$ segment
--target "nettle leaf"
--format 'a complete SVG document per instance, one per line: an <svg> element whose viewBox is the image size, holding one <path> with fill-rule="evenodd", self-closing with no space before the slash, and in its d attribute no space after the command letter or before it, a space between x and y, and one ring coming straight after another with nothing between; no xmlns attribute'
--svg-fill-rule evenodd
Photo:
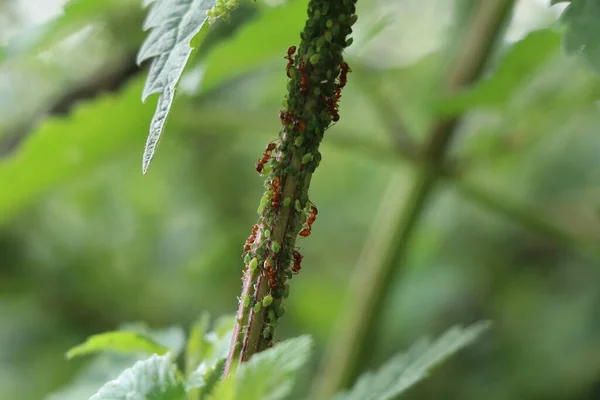
<svg viewBox="0 0 600 400"><path fill-rule="evenodd" d="M111 351L123 353L136 352L140 351L159 354L165 354L170 350L156 342L148 336L142 334L137 332L125 331L114 331L91 336L82 344L74 347L66 353L66 357L70 359L74 357L105 351Z"/></svg>
<svg viewBox="0 0 600 400"><path fill-rule="evenodd" d="M141 399L164 400L186 400L186 394L184 384L176 368L171 359L170 353L164 356L154 355L146 360L136 362L133 367L127 369L116 379L105 384L90 400L122 400Z"/></svg>
<svg viewBox="0 0 600 400"><path fill-rule="evenodd" d="M460 113L472 107L500 107L508 101L516 90L520 88L537 69L560 51L560 34L551 29L542 29L530 33L524 38L512 46L501 59L497 66L490 75L471 88L443 100L437 105L440 112L444 114L453 114Z"/></svg>
<svg viewBox="0 0 600 400"><path fill-rule="evenodd" d="M137 59L138 64L146 60L154 58L152 62L142 96L143 102L151 94L160 93L157 108L150 125L150 129L144 152L142 170L145 174L154 154L159 139L163 129L174 98L175 88L191 54L190 42L200 31L207 19L207 12L216 4L216 0L145 0L144 6L152 5L149 11L144 24L144 30L152 29L139 51Z"/></svg>
<svg viewBox="0 0 600 400"><path fill-rule="evenodd" d="M567 7L560 18L560 22L566 27L566 31L564 35L564 49L567 54L581 54L596 73L600 74L600 2L597 0L573 0Z"/></svg>
<svg viewBox="0 0 600 400"><path fill-rule="evenodd" d="M394 399L409 388L426 377L431 369L461 349L472 343L484 332L490 328L490 322L481 322L464 329L456 327L451 328L436 341L432 343L427 339L422 339L413 345L406 353L398 354L388 361L377 371L363 374L351 390L345 393L335 396L332 400L381 400Z"/></svg>
<svg viewBox="0 0 600 400"><path fill-rule="evenodd" d="M228 377L219 383L210 398L217 400L273 400L282 399L289 395L293 387L296 372L305 364L309 357L313 342L309 336L301 336L278 344L272 348L256 354L247 362L240 365L235 374Z"/></svg>

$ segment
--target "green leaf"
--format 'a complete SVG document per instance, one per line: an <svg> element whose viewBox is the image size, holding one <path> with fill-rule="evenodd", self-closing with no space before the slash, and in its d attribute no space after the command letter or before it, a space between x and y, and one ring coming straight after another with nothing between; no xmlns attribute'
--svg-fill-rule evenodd
<svg viewBox="0 0 600 400"><path fill-rule="evenodd" d="M119 328L123 331L132 331L150 338L150 339L169 350L175 359L182 351L185 344L186 338L184 329L180 326L176 325L160 329L155 328L151 329L146 322L135 322L133 323L128 323L122 324Z"/></svg>
<svg viewBox="0 0 600 400"><path fill-rule="evenodd" d="M204 336L209 327L210 319L209 313L205 312L200 315L200 316L194 323L191 328L189 337L186 345L185 360L185 366L186 375L190 376L194 370L200 363L204 357L205 349L207 345L204 340Z"/></svg>
<svg viewBox="0 0 600 400"><path fill-rule="evenodd" d="M150 125L150 131L147 139L144 153L142 170L145 174L153 156L172 104L176 86L191 54L192 50L190 43L199 32L207 19L207 12L216 4L216 0L154 0L145 2L145 6L152 4L144 24L144 30L152 29L139 51L137 59L138 64L150 58L155 58L152 62L142 96L143 102L150 95L154 93L160 93L157 107Z"/></svg>
<svg viewBox="0 0 600 400"><path fill-rule="evenodd" d="M103 94L90 101L79 103L68 117L50 118L29 134L18 150L7 157L0 158L0 187L10 187L0 195L0 222L31 201L39 194L61 181L81 173L118 153L123 147L127 147L142 139L147 122L151 116L151 112L139 102L139 93L144 81L136 79L119 93Z"/></svg>
<svg viewBox="0 0 600 400"><path fill-rule="evenodd" d="M88 363L78 370L74 378L66 385L60 388L55 392L46 397L46 400L75 400L88 399L97 392L100 387L106 382L116 378L127 368L131 367L135 362L145 358L148 356L140 357L140 353L123 354L115 353L104 353L96 356Z"/></svg>
<svg viewBox="0 0 600 400"><path fill-rule="evenodd" d="M212 390L222 374L226 359L226 357L222 357L220 358L208 363L202 362L198 367L189 377L186 386L186 390L189 392L193 392L194 399L204 399Z"/></svg>
<svg viewBox="0 0 600 400"><path fill-rule="evenodd" d="M240 365L236 372L219 383L210 399L227 400L246 400L267 399L272 400L283 399L292 391L295 374L307 361L313 344L310 336L302 336L297 338L285 341L268 350L253 355L249 361Z"/></svg>
<svg viewBox="0 0 600 400"><path fill-rule="evenodd" d="M187 389L191 400L204 399L206 395L210 392L218 379L222 370L230 344L234 322L234 316L227 316L221 317L214 322L213 332L207 332L210 321L210 317L208 313L203 313L193 325L191 331L186 348L186 374L188 377Z"/></svg>
<svg viewBox="0 0 600 400"><path fill-rule="evenodd" d="M66 353L66 357L70 359L74 357L105 351L111 351L123 353L136 352L141 351L150 353L163 354L167 353L169 349L164 347L147 336L136 332L120 331L108 332L91 336L82 344L72 348Z"/></svg>
<svg viewBox="0 0 600 400"><path fill-rule="evenodd" d="M186 400L186 394L183 382L175 366L172 362L169 354L163 356L155 355L146 360L136 362L133 367L126 370L116 379L105 384L90 400L121 400L140 399L163 400Z"/></svg>
<svg viewBox="0 0 600 400"><path fill-rule="evenodd" d="M564 11L560 18L560 22L567 28L564 37L564 49L567 54L581 54L596 73L600 74L600 2L596 0L573 0Z"/></svg>
<svg viewBox="0 0 600 400"><path fill-rule="evenodd" d="M434 367L461 349L472 343L484 332L490 328L490 322L481 322L464 329L457 327L451 328L436 341L432 343L428 339L423 339L414 344L406 353L398 354L388 361L375 373L366 373L362 375L351 390L345 393L336 395L333 400L383 400L394 399L409 388L428 376L428 372Z"/></svg>
<svg viewBox="0 0 600 400"><path fill-rule="evenodd" d="M186 354L189 370L195 369L201 361L213 361L222 358L227 353L231 339L231 336L235 320L233 316L223 316L217 319L213 325L213 330L210 332L206 332L209 325L209 315L205 312L196 322L192 327L190 337L187 345Z"/></svg>
<svg viewBox="0 0 600 400"><path fill-rule="evenodd" d="M510 99L513 93L521 87L536 70L558 52L560 48L560 34L549 28L532 32L511 47L504 56L497 67L488 78L484 79L472 88L442 101L438 104L438 110L444 114L455 114L460 113L472 107L500 107Z"/></svg>

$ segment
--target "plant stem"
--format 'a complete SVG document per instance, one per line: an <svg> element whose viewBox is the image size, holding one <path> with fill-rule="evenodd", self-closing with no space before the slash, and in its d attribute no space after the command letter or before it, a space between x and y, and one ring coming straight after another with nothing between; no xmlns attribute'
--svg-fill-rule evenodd
<svg viewBox="0 0 600 400"><path fill-rule="evenodd" d="M297 237L307 217L307 207L313 214L315 209L307 196L311 178L321 159L319 148L325 131L337 117L337 103L346 79L346 71L343 61L342 51L350 44L348 38L356 21L355 8L356 0L310 0L308 7L308 19L302 33L298 53L292 58L296 48L288 49L289 62L286 70L290 78L286 100L286 108L279 113L282 125L278 144L271 142L256 167L260 174L264 168L267 176L265 183L266 190L259 207L259 220L245 246L243 287L231 344L224 373L225 377L238 362L247 361L254 354L271 346L277 322L284 312L283 301L289 294L289 282L292 276L292 262L299 269L298 254L295 249ZM274 151L270 166L265 165Z"/></svg>
<svg viewBox="0 0 600 400"><path fill-rule="evenodd" d="M370 357L383 302L400 269L409 245L416 223L423 212L436 184L445 161L447 149L456 131L460 117L441 119L433 124L423 154L423 164L418 172L406 201L397 214L399 218L390 218L385 221L375 221L383 225L375 226L369 245L364 252L381 251L383 255L379 257L364 255L357 266L347 302L347 313L341 322L327 353L316 391L318 398L327 397L340 388L349 386L360 373ZM464 31L458 53L444 80L443 90L449 94L477 80L495 44L503 25L513 6L514 0L482 0L477 3L470 23Z"/></svg>

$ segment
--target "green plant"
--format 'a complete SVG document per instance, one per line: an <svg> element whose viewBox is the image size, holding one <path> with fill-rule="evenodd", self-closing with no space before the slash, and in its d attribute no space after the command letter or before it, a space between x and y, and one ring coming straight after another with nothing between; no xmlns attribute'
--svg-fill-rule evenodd
<svg viewBox="0 0 600 400"><path fill-rule="evenodd" d="M151 94L159 94L144 153L142 170L145 175L170 112L174 131L189 126L205 128L246 125L269 118L277 122L276 113L264 115L242 110L234 112L211 105L201 109L192 99L172 107L186 68L206 67L199 92L209 97L212 89L234 77L248 72L257 61L285 55L287 46L296 43L298 48L289 50L287 92L280 115L279 136L264 134L264 140L275 145L264 152L265 191L259 205L259 218L244 255L244 280L237 317L220 319L211 332L206 314L193 325L186 340L181 327L159 332L140 326L127 326L118 331L96 335L67 353L68 358L99 353L73 384L52 398L119 399L133 397L161 399L256 399L289 397L314 344L307 335L276 344L275 335L293 274L299 270L302 256L296 251L299 231L310 230L317 213L308 197L312 177L321 160L321 144L331 124L339 118L337 103L347 79L360 76L365 97L378 104L379 116L396 147L331 138L333 145L359 148L358 152L372 151L379 158L408 159L417 170L406 201L398 201L405 191L399 179L393 178L355 273L355 286L344 306L346 314L332 340L315 391L323 398L348 399L392 399L425 377L430 369L477 338L489 325L483 322L465 329L453 328L434 342L418 341L407 353L395 356L376 373L362 374L370 360L370 346L382 318L383 302L406 265L406 258L418 224L438 187L446 183L464 197L559 244L593 258L598 258L597 243L566 230L536 211L492 195L473 182L469 173L487 161L483 155L450 155L450 145L471 110L502 108L517 87L526 83L534 70L555 56L561 37L556 29L539 29L507 49L499 41L515 3L509 0L467 1L448 65L444 65L440 93L421 102L427 103L426 134L418 140L408 130L385 91L386 79L378 80L366 65L346 65L344 50L352 43L351 30L356 20L355 1L311 0L300 43L291 37L272 38L273 44L265 55L252 53L251 43L272 39L255 28L305 11L306 6L298 2L265 12L258 23L236 26L244 34L233 37L214 35L225 17L235 18L236 6L256 6L226 0L145 0L148 35L137 56L137 62L152 60L145 83L138 77L115 94L104 96L75 110L67 119L52 119L41 126L16 156L0 164L0 179L16 189L0 197L1 218L6 219L26 201L64 177L73 175L122 147L136 146L140 138L133 135L103 135L119 128L137 132L151 116L149 107L137 103L139 92L145 101ZM593 70L600 71L596 30L600 7L596 1L571 1L561 19L564 46L567 54L581 53ZM35 51L76 31L93 18L116 18L107 2L80 0L70 2L63 16L46 27L48 34L32 44ZM59 135L79 149L81 162L65 157L55 139ZM50 164L54 167L36 175L22 166L41 169ZM18 53L2 50L0 57L17 57ZM128 43L122 51L125 59L134 46ZM81 135L83 125L98 126ZM121 109L130 110L134 117L117 113ZM355 384L346 394L338 391ZM205 49L218 43L214 53Z"/></svg>

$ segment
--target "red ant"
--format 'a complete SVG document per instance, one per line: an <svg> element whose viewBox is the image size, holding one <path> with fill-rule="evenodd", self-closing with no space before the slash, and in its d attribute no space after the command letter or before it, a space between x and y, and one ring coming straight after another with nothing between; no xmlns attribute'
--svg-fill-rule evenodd
<svg viewBox="0 0 600 400"><path fill-rule="evenodd" d="M294 250L292 254L293 256L293 260L294 262L292 267L292 271L294 274L298 274L301 269L301 264L303 257L298 251Z"/></svg>
<svg viewBox="0 0 600 400"><path fill-rule="evenodd" d="M247 239L245 243L244 249L244 253L242 253L242 257L243 255L251 250L251 246L254 241L255 241L259 226L255 224L255 225L252 226L252 232L250 236Z"/></svg>
<svg viewBox="0 0 600 400"><path fill-rule="evenodd" d="M267 274L267 276L269 280L269 284L272 290L276 289L277 287L277 282L276 278L271 261L267 258L264 263L265 270Z"/></svg>
<svg viewBox="0 0 600 400"><path fill-rule="evenodd" d="M341 72L340 73L338 87L339 89L344 88L347 82L347 76L348 72L352 72L352 71L348 64L344 61L342 61L340 65Z"/></svg>
<svg viewBox="0 0 600 400"><path fill-rule="evenodd" d="M299 71L301 75L300 92L302 95L306 95L308 91L308 78L306 74L306 65L305 61L300 63Z"/></svg>
<svg viewBox="0 0 600 400"><path fill-rule="evenodd" d="M280 119L283 125L293 124L298 130L303 131L306 129L306 124L301 120L297 118L294 114L290 112L280 111L279 116Z"/></svg>
<svg viewBox="0 0 600 400"><path fill-rule="evenodd" d="M256 164L256 171L260 174L262 174L265 164L267 163L271 156L272 151L276 148L277 144L273 142L272 142L267 145L267 146L263 154L262 158L259 159Z"/></svg>
<svg viewBox="0 0 600 400"><path fill-rule="evenodd" d="M306 225L299 233L299 235L303 237L307 237L311 234L312 226L316 219L316 217L318 213L316 206L312 205L311 206L311 213L308 217L306 221Z"/></svg>
<svg viewBox="0 0 600 400"><path fill-rule="evenodd" d="M290 46L288 49L287 54L288 55L283 58L288 60L288 63L286 67L286 73L288 78L291 78L290 71L290 70L294 63L292 57L296 51L296 46Z"/></svg>
<svg viewBox="0 0 600 400"><path fill-rule="evenodd" d="M280 178L277 176L275 176L272 181L271 184L271 188L273 191L272 203L272 207L277 211L279 209L280 205L281 194L279 190L280 182Z"/></svg>
<svg viewBox="0 0 600 400"><path fill-rule="evenodd" d="M335 95L336 97L324 97L324 100L327 106L328 110L333 122L335 122L339 121L340 117L339 116L337 100L337 90Z"/></svg>

